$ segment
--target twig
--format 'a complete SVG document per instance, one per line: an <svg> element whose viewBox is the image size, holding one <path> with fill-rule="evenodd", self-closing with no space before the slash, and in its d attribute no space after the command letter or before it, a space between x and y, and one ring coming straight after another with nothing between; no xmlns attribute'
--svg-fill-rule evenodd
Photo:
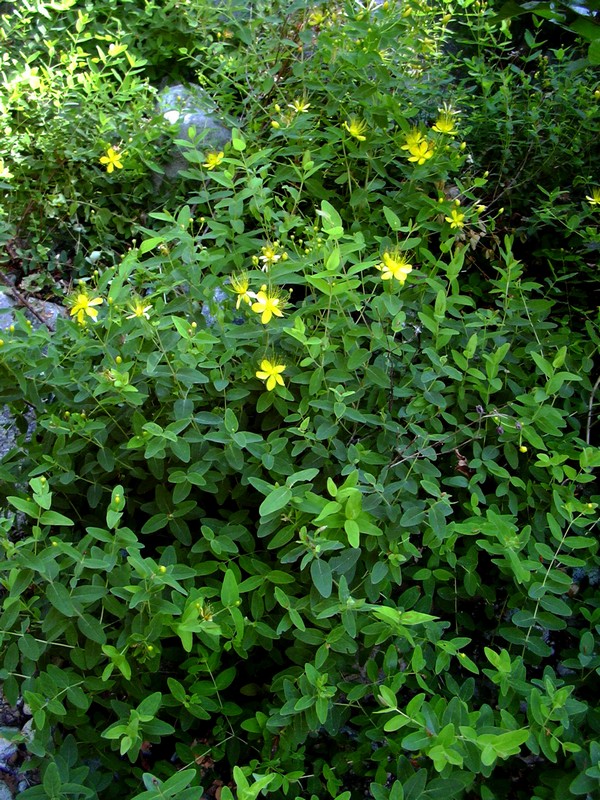
<svg viewBox="0 0 600 800"><path fill-rule="evenodd" d="M19 304L23 306L44 325L51 331L53 330L51 325L47 322L39 312L35 310L29 302L24 297L11 283L4 273L0 269L0 279L8 288L10 293Z"/></svg>
<svg viewBox="0 0 600 800"><path fill-rule="evenodd" d="M588 410L587 422L586 429L586 444L589 445L590 443L590 435L592 416L595 395L597 390L600 385L600 375L596 380L596 381L592 389L589 401Z"/></svg>

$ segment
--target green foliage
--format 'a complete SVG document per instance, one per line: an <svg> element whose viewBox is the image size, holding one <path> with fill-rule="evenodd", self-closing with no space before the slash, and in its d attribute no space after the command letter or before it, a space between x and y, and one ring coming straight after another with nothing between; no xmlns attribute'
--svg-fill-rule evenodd
<svg viewBox="0 0 600 800"><path fill-rule="evenodd" d="M157 22L172 21L180 5L131 3L131 28L122 29L107 0L93 10L68 1L60 14L42 5L52 31L71 31L75 49L98 41L105 12L110 31L93 70L85 114L133 133L122 168L105 173L97 160L117 138L77 128L82 154L74 184L70 216L86 201L106 220L88 235L105 256L92 261L82 245L76 283L55 332L33 329L21 312L0 341L0 399L18 416L30 408L37 424L1 462L0 679L10 702L23 695L34 718L29 749L42 780L23 794L27 798L195 798L218 779L223 800L375 797L382 800L510 797L519 770L518 797L591 796L598 785L598 713L591 686L600 669L596 468L594 362L600 341L597 319L570 328L556 312L556 296L517 256L511 226L493 206L505 168L487 159L498 132L509 128L511 100L501 104L486 75L510 89L515 102L530 92L529 74L470 59L482 92L471 91L473 76L455 79L454 57L446 53L447 7L305 8L299 4L244 19L191 2L159 41L134 36L153 7ZM245 118L222 155L185 142L185 180L158 211L150 199L159 129L139 122L155 102L150 83L164 48L165 57L199 69L229 118L243 95ZM28 180L8 185L9 208L46 202L34 179L65 135L59 124L63 97L80 103L84 86L50 58L41 73L51 92L17 92L7 114L40 133L39 168L16 133L10 170ZM484 40L502 51L509 39L486 18L478 28L467 5L454 10L476 48ZM577 232L598 241L594 199L579 201ZM139 212L122 230L111 228L132 197ZM24 28L41 13L27 5L13 16ZM574 140L556 147L563 162L576 152ZM508 140L522 148L525 125ZM552 202L534 212L546 224ZM592 192L584 172L572 183ZM46 34L29 45L49 51Z"/></svg>

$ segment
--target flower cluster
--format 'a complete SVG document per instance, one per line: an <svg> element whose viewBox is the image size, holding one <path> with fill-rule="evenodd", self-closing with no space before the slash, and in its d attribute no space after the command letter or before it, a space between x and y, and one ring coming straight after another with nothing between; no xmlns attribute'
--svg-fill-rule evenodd
<svg viewBox="0 0 600 800"><path fill-rule="evenodd" d="M424 137L424 136L417 128L413 128L405 137L405 144L401 146L402 150L408 151L408 160L418 165L422 165L434 155L435 151L435 147L433 143Z"/></svg>
<svg viewBox="0 0 600 800"><path fill-rule="evenodd" d="M287 296L277 287L268 287L264 283L258 292L250 291L250 282L247 272L241 272L230 276L230 286L237 296L235 309L239 309L242 303L249 305L254 313L260 314L262 324L268 324L274 316L281 318L286 304Z"/></svg>
<svg viewBox="0 0 600 800"><path fill-rule="evenodd" d="M458 113L445 103L441 108L438 109L439 115L436 121L432 127L432 130L438 133L452 136L456 135L457 131L455 124L455 116Z"/></svg>
<svg viewBox="0 0 600 800"><path fill-rule="evenodd" d="M280 252L281 247L279 242L276 241L272 244L267 244L261 248L261 256L258 258L261 263L261 269L266 272L272 266L280 260L281 260L284 254Z"/></svg>

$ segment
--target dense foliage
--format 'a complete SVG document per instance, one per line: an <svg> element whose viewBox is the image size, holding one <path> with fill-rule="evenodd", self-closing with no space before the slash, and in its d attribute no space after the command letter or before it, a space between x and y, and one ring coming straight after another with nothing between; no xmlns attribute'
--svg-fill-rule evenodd
<svg viewBox="0 0 600 800"><path fill-rule="evenodd" d="M29 754L42 777L22 798L199 798L203 789L225 800L259 797L398 800L591 797L600 789L600 718L594 688L600 668L600 630L595 367L600 339L597 310L584 290L596 278L600 181L595 160L600 123L600 74L578 43L550 50L535 30L516 51L507 25L484 2L347 4L271 3L237 10L203 1L64 0L9 5L2 16L4 157L0 165L5 264L25 289L57 294L69 283L67 310L54 331L33 327L21 311L0 341L0 397L23 424L17 447L0 462L0 587L0 680L11 703L23 696L34 718ZM172 154L174 130L156 111L156 96L165 83L200 83L214 99L233 137L223 151L204 146L201 135L177 142L187 166L177 180L160 175Z"/></svg>

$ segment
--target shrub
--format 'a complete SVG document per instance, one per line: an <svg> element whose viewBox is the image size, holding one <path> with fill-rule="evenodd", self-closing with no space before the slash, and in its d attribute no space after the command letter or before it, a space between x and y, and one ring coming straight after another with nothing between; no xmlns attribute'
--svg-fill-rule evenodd
<svg viewBox="0 0 600 800"><path fill-rule="evenodd" d="M581 796L597 788L597 711L591 689L598 666L598 544L593 535L599 502L593 474L600 461L593 428L596 387L590 380L599 339L596 320L587 318L585 334L560 322L554 301L514 255L514 238L497 234L503 220L484 208L489 176L472 158L468 120L451 91L451 70L443 50L444 17L416 5L409 16L387 5L371 12L297 10L288 25L308 55L284 64L273 57L261 106L222 154L187 149L186 202L148 214L135 247L77 281L55 332L33 330L21 313L0 342L0 399L16 413L35 411L36 426L0 464L0 495L7 512L1 526L1 679L10 702L22 694L33 715L33 738L27 745L43 781L22 794L26 798L65 797L197 798L202 786L227 798L356 798L369 791L376 800ZM418 37L436 19L439 41ZM256 45L257 64L266 59L267 44ZM240 90L233 77L223 94Z"/></svg>

